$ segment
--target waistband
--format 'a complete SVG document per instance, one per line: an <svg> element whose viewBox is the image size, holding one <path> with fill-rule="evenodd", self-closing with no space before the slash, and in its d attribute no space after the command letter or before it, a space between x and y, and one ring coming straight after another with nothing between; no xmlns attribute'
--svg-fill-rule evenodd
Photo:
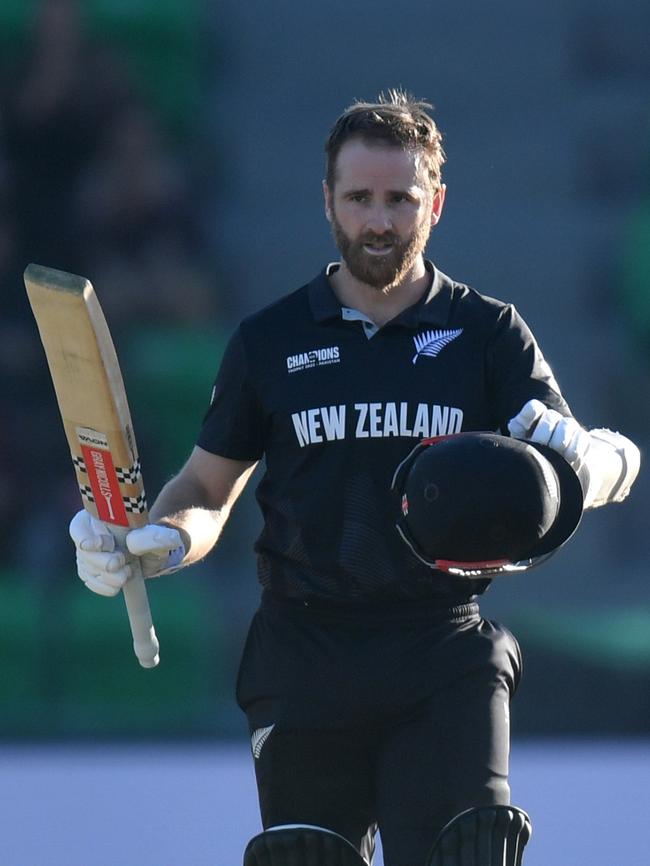
<svg viewBox="0 0 650 866"><path fill-rule="evenodd" d="M397 623L409 623L413 622L432 623L457 622L478 616L480 611L478 602L472 601L451 605L444 599L397 600L392 603L387 602L375 603L342 603L332 602L316 597L303 600L279 597L265 590L261 597L260 610L307 621L330 622L352 622L366 624Z"/></svg>

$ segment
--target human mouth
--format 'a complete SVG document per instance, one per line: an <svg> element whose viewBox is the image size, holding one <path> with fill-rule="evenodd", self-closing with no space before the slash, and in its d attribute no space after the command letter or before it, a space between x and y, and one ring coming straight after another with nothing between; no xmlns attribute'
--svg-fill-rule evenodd
<svg viewBox="0 0 650 866"><path fill-rule="evenodd" d="M373 256L386 256L393 250L393 244L389 242L386 243L382 242L373 242L371 243L365 243L363 246L364 251Z"/></svg>

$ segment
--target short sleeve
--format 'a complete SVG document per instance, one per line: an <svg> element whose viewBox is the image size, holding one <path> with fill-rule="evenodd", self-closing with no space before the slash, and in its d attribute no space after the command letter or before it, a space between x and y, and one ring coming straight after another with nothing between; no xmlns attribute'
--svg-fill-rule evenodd
<svg viewBox="0 0 650 866"><path fill-rule="evenodd" d="M525 403L534 398L565 416L571 416L571 411L564 399L549 365L545 359L530 329L513 305L505 305L500 313L493 336L488 345L487 360L488 387L493 415L493 429L507 430L507 422L518 413Z"/></svg>
<svg viewBox="0 0 650 866"><path fill-rule="evenodd" d="M241 330L237 329L231 338L225 351L212 392L211 403L205 415L196 443L203 449L230 459L241 460L259 460L264 454L264 419L257 392L252 381Z"/></svg>

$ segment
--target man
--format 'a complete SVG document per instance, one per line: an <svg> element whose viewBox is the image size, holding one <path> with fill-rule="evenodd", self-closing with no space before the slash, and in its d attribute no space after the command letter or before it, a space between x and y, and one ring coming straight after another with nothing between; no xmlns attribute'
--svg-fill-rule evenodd
<svg viewBox="0 0 650 866"><path fill-rule="evenodd" d="M429 566L411 552L396 530L391 477L419 439L468 431L498 431L551 447L583 474L587 506L624 498L638 470L638 451L630 441L608 431L586 432L573 418L532 335L514 308L452 281L424 258L425 244L442 214L446 190L440 176L445 157L440 133L423 103L394 90L374 104L355 103L336 121L326 145L325 209L342 261L327 267L310 283L242 322L229 343L195 449L180 473L164 487L150 513L154 524L128 535L129 553L142 557L145 575L154 576L200 560L213 548L232 507L260 459L265 458L265 473L256 492L265 523L256 545L263 599L252 623L237 684L238 701L248 717L264 828L269 831L246 862L273 865L278 844L304 848L305 864L326 864L332 834L358 862L371 857L373 832L379 824L386 866L423 865L439 832L460 812L508 805L508 706L520 677L520 653L515 638L500 625L480 618L476 592L489 584ZM130 576L130 566L102 526L82 512L71 523L81 578L96 592L113 596ZM496 820L493 835L507 835Z"/></svg>

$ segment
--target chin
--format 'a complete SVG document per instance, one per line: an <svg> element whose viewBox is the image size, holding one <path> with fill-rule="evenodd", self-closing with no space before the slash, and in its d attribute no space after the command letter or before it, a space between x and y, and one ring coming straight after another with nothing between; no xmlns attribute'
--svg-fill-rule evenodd
<svg viewBox="0 0 650 866"><path fill-rule="evenodd" d="M389 290L399 282L402 274L401 269L394 266L385 267L376 269L360 266L358 262L346 262L347 268L354 277L362 283L375 290L384 292Z"/></svg>

